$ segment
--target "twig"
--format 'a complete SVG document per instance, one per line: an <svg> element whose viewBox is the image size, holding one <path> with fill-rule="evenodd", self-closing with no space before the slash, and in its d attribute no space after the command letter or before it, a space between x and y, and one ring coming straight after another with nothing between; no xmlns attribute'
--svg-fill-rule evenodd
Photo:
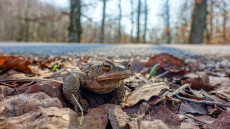
<svg viewBox="0 0 230 129"><path fill-rule="evenodd" d="M157 77L161 78L171 72L168 71L166 71L164 72L157 76Z"/></svg>
<svg viewBox="0 0 230 129"><path fill-rule="evenodd" d="M73 97L81 111L81 114L80 125L84 124L83 123L83 117L84 115L83 110L80 104L74 95L72 94Z"/></svg>
<svg viewBox="0 0 230 129"><path fill-rule="evenodd" d="M171 93L167 93L167 94L162 96L161 98L156 101L154 105L167 99L168 98L173 98L174 95L177 94L182 90L190 86L191 85L187 83L183 85L176 90L172 93L170 94Z"/></svg>
<svg viewBox="0 0 230 129"><path fill-rule="evenodd" d="M2 83L7 82L29 82L36 80L34 78L29 79L31 78L27 79L19 79L5 80L0 80L0 82L4 82ZM60 83L64 83L61 81L50 79L36 79L37 82L38 81L52 81Z"/></svg>
<svg viewBox="0 0 230 129"><path fill-rule="evenodd" d="M223 106L230 107L230 104L226 103L213 101L199 100L200 101L197 100L186 98L178 95L178 93L173 95L175 96L175 97L179 99L191 102L196 103L204 104L211 105Z"/></svg>
<svg viewBox="0 0 230 129"><path fill-rule="evenodd" d="M186 114L183 115L194 120L203 124L207 124L210 125L210 124L200 120L194 117L190 116Z"/></svg>
<svg viewBox="0 0 230 129"><path fill-rule="evenodd" d="M14 88L16 92L18 96L19 94L19 93L16 87L14 87Z"/></svg>
<svg viewBox="0 0 230 129"><path fill-rule="evenodd" d="M185 96L185 97L192 98L198 100L203 100L205 99L195 96L194 96L190 94L185 92L186 91L182 91L179 93Z"/></svg>
<svg viewBox="0 0 230 129"><path fill-rule="evenodd" d="M18 85L12 85L2 82L0 82L0 84L5 85L3 86L7 86L13 88L14 88L14 89L19 96L19 93L16 87Z"/></svg>
<svg viewBox="0 0 230 129"><path fill-rule="evenodd" d="M5 86L8 86L12 88L16 87L16 85L11 85L4 82L0 81L0 85L1 84Z"/></svg>
<svg viewBox="0 0 230 129"><path fill-rule="evenodd" d="M184 89L189 87L191 85L187 83L183 85L174 91L172 94L168 95L168 97L172 98L174 96Z"/></svg>
<svg viewBox="0 0 230 129"><path fill-rule="evenodd" d="M24 86L27 87L31 85L35 82L36 82L36 77L35 79L26 85Z"/></svg>

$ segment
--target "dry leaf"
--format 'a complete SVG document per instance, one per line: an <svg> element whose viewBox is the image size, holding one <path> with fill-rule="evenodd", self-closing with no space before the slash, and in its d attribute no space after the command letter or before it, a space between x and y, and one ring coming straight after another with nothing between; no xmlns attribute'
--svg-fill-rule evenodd
<svg viewBox="0 0 230 129"><path fill-rule="evenodd" d="M221 97L222 98L224 98L228 100L229 102L230 100L230 80L225 80L227 81L223 81L221 85L213 92L215 93L219 93L217 95Z"/></svg>
<svg viewBox="0 0 230 129"><path fill-rule="evenodd" d="M62 106L60 102L57 98L52 98L50 97L46 94L42 92L37 92L39 93L29 94L22 94L14 96L10 96L5 98L5 106L6 108L0 114L1 117L3 117L7 118L21 115L25 113L30 112L30 111L39 109L41 107L45 108L50 107L55 107L62 108Z"/></svg>
<svg viewBox="0 0 230 129"><path fill-rule="evenodd" d="M149 110L150 106L147 102L142 102L144 103L141 103L139 108L138 111L138 116L143 115Z"/></svg>
<svg viewBox="0 0 230 129"><path fill-rule="evenodd" d="M204 105L203 104L199 104L193 103L185 102L181 104L179 109L179 113L182 114L191 113L206 114L207 112L207 111Z"/></svg>
<svg viewBox="0 0 230 129"><path fill-rule="evenodd" d="M194 89L198 90L202 89L207 91L211 91L217 88L216 86L211 86L209 82L209 77L206 75L202 75L201 77L195 78L191 78L186 80L182 82L182 85L187 83L191 84L191 88Z"/></svg>
<svg viewBox="0 0 230 129"><path fill-rule="evenodd" d="M205 126L204 124L204 129L229 129L230 127L230 113L225 111L223 112L222 112L214 122L210 125L206 124Z"/></svg>
<svg viewBox="0 0 230 129"><path fill-rule="evenodd" d="M201 115L203 116L197 116L195 117L196 119L205 123L210 124L214 122L214 118L209 117L211 116Z"/></svg>
<svg viewBox="0 0 230 129"><path fill-rule="evenodd" d="M138 103L136 104L135 105L130 107L126 107L122 108L124 112L126 112L127 115L133 118L138 117L138 110L140 109L140 105L142 105ZM141 102L140 101L140 103L141 103ZM143 103L143 102L142 101L142 103Z"/></svg>
<svg viewBox="0 0 230 129"><path fill-rule="evenodd" d="M193 123L188 123L182 122L180 128L183 129L200 129L200 128L192 124Z"/></svg>
<svg viewBox="0 0 230 129"><path fill-rule="evenodd" d="M55 81L49 80L51 81L41 81L34 84L30 86L28 86L24 87L29 89L25 92L25 93L29 94L39 92L43 92L50 96L50 97L55 98L55 97L59 99L63 106L66 107L67 103L66 105L66 100L62 94L62 83ZM22 86L18 88L18 90L25 88Z"/></svg>
<svg viewBox="0 0 230 129"><path fill-rule="evenodd" d="M218 115L222 113L223 111L224 110L215 105L214 107L209 106L208 109L208 113L211 115Z"/></svg>
<svg viewBox="0 0 230 129"><path fill-rule="evenodd" d="M102 105L96 108L90 109L89 109L88 113L84 116L83 125L81 128L82 129L105 129L106 125L107 127L108 121L108 110L116 105L108 104L104 104L106 105Z"/></svg>
<svg viewBox="0 0 230 129"><path fill-rule="evenodd" d="M0 122L0 128L3 129L30 129L47 128L45 129L51 128L55 129L59 128L61 129L65 128L74 129L81 129L81 126L79 125L78 118L78 114L71 110L72 109L64 108L60 109L55 107L52 107L48 108L42 108L38 110L29 112L22 115L18 117L12 117L7 119Z"/></svg>
<svg viewBox="0 0 230 129"><path fill-rule="evenodd" d="M151 112L151 113L144 118L146 120L151 121L159 119L163 121L170 129L178 129L181 124L181 119L175 114L169 110L169 109L162 106L157 106L159 107L155 107Z"/></svg>
<svg viewBox="0 0 230 129"><path fill-rule="evenodd" d="M162 91L168 89L169 89L169 85L168 84L164 82L160 82L160 83L147 84L139 88L138 88L135 90L125 98L124 103L122 106L125 107L125 106L129 107L134 105L140 101L143 100L147 101L153 96L159 96Z"/></svg>
<svg viewBox="0 0 230 129"><path fill-rule="evenodd" d="M128 128L133 129L138 129L137 120L137 119L129 117L125 112L123 112L120 106L116 106L109 109L109 119L111 124L113 128L114 129L124 129Z"/></svg>
<svg viewBox="0 0 230 129"><path fill-rule="evenodd" d="M183 71L185 72L184 68L185 64L184 60L182 60L178 58L173 56L166 53L162 53L160 54L155 56L151 58L150 58L148 62L146 62L145 66L148 67L152 67L156 64L160 64L160 67L162 67L166 70L170 71L171 72L179 72Z"/></svg>
<svg viewBox="0 0 230 129"><path fill-rule="evenodd" d="M163 122L160 120L156 120L152 121L141 121L140 125L140 129L169 129L167 125Z"/></svg>
<svg viewBox="0 0 230 129"><path fill-rule="evenodd" d="M31 68L30 69L30 65L33 63L30 61L25 59L24 57L20 56L17 57L13 56L0 56L0 69L4 70L8 70L12 69L18 71L26 73L33 74L33 72Z"/></svg>
<svg viewBox="0 0 230 129"><path fill-rule="evenodd" d="M4 97L3 88L1 86L0 88L0 113L4 110L5 106L5 105L4 102L5 104Z"/></svg>

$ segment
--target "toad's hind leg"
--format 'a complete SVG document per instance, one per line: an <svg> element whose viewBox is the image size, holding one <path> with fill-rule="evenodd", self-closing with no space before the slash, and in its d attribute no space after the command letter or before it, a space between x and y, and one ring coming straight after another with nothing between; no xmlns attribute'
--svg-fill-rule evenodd
<svg viewBox="0 0 230 129"><path fill-rule="evenodd" d="M66 74L64 78L63 87L63 93L66 99L72 104L73 104L75 111L78 111L78 107L77 103L74 98L73 95L74 95L78 102L79 98L79 92L80 84L80 80L77 74L76 73L72 73L70 72Z"/></svg>

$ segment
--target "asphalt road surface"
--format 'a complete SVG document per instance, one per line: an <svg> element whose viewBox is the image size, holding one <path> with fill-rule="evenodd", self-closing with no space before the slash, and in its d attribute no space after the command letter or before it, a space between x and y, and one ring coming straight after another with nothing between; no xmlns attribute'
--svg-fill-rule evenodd
<svg viewBox="0 0 230 129"><path fill-rule="evenodd" d="M13 54L20 54L31 55L29 54L38 55L57 55L68 54L91 55L98 55L121 56L152 56L156 54L165 52L166 53L172 54L179 57L188 56L198 56L202 55L219 56L230 56L230 45L163 45L141 44L127 44L123 45L113 44L80 44L58 43L28 43L6 42L0 42L0 50L2 53Z"/></svg>

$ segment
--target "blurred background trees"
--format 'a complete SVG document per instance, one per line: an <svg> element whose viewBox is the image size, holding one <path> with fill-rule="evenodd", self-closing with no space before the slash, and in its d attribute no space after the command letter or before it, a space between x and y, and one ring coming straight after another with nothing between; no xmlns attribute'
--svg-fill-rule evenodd
<svg viewBox="0 0 230 129"><path fill-rule="evenodd" d="M81 0L71 0L70 15L70 25L68 31L69 29L69 41L72 42L81 42L82 27L81 24Z"/></svg>
<svg viewBox="0 0 230 129"><path fill-rule="evenodd" d="M47 4L42 4L40 3L36 0L1 0L0 3L0 40L3 41L42 41L46 42L63 41L68 41L68 32L67 28L69 24L69 14L66 14L66 13Z"/></svg>
<svg viewBox="0 0 230 129"><path fill-rule="evenodd" d="M204 36L204 32L206 25L206 19L208 11L207 8L207 0L196 0L195 3L192 15L192 23L190 32L189 43L203 43Z"/></svg>
<svg viewBox="0 0 230 129"><path fill-rule="evenodd" d="M44 0L0 0L0 41L23 41L46 42L71 42L94 43L152 43L156 44L165 43L204 43L208 44L223 43L225 44L230 43L230 27L229 23L230 1L226 0L153 0L155 1L149 0L56 0L66 2L70 6L66 7L63 7L54 3L55 1L49 0L50 2L44 2Z"/></svg>

